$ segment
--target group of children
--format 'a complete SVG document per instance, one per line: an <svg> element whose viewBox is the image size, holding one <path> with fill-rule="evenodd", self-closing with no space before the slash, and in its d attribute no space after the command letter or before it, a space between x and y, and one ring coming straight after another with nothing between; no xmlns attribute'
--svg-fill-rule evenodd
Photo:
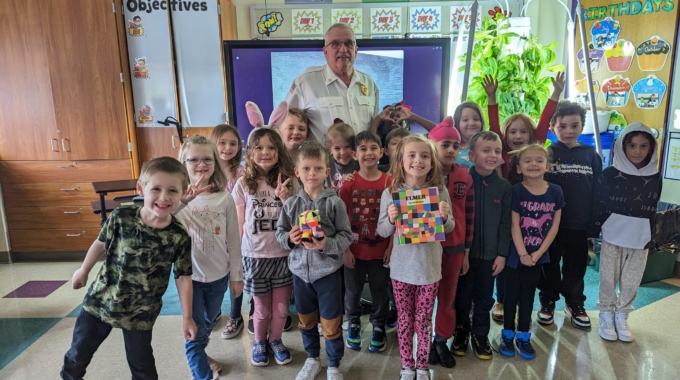
<svg viewBox="0 0 680 380"><path fill-rule="evenodd" d="M325 338L328 380L343 379L338 369L345 349L361 350L360 298L367 276L373 303L369 352L384 352L392 299L397 311L397 334L402 366L399 379L429 380L429 363L453 368L456 356L466 355L469 345L480 359L491 359L490 312L504 323L498 351L505 356L535 357L530 331L535 291L540 288L539 324L551 324L560 294L567 300L565 312L577 328L591 326L584 308L583 279L587 263L588 239L603 235L600 295L600 335L607 340L633 341L626 320L642 276L661 182L656 165L656 144L649 127L633 122L617 139L613 166L603 171L601 160L593 148L577 142L585 121L585 111L575 103L558 100L564 85L563 73L553 81L555 91L544 110L537 128L526 115L513 115L500 126L495 98L496 82L488 77L484 84L489 96L490 131L484 131L484 115L475 103L463 103L437 126L428 125L428 137L388 124L382 137L368 130L355 135L353 128L337 118L327 132L325 146L307 139L307 119L303 111L290 109L275 129L257 128L248 136L245 165L241 166L241 141L237 129L226 125L217 126L210 137L192 137L183 144L178 161L164 156L144 163L137 187L145 205L120 207L112 212L73 278L73 288L83 287L94 264L105 254L106 260L87 293L61 373L62 379L81 379L95 351L114 326L123 330L129 365L135 379L158 379L151 347L151 329L159 313L172 263L182 308L186 355L194 380L217 379L222 366L205 352L226 291L231 287L232 311L222 336L230 339L244 328L240 308L243 291L252 297L253 340L251 363L256 366L268 365L270 352L278 365L293 360L282 340L292 294L295 301L304 348L308 356L296 379L311 380L321 371L320 334ZM438 187L446 241L399 246L394 231L399 212L392 200L392 192L426 187ZM297 218L308 210L318 215L319 229L303 234ZM551 128L559 140L546 149L540 144ZM347 338L343 339L343 314L348 320ZM417 336L417 350L414 357L414 332ZM494 280L498 291L494 308ZM438 305L432 328L435 299Z"/></svg>

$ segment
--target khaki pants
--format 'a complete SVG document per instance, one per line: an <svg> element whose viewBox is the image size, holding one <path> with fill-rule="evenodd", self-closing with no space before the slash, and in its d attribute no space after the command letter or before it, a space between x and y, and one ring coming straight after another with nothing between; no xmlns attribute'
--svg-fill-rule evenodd
<svg viewBox="0 0 680 380"><path fill-rule="evenodd" d="M617 246L609 243L603 240L600 256L600 267L599 274L600 280L598 310L602 312L612 312L614 311L626 313L634 309L632 305L637 295L638 290L645 268L648 253L648 249L634 249ZM616 287L618 283L619 289L619 293L617 298Z"/></svg>

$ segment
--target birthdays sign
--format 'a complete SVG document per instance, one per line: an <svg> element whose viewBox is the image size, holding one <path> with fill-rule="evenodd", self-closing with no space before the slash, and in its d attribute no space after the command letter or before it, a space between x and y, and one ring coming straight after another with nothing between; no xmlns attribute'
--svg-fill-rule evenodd
<svg viewBox="0 0 680 380"><path fill-rule="evenodd" d="M323 9L311 9L309 10L295 10L293 13L293 34L318 34L322 33L323 24L322 20L323 18Z"/></svg>
<svg viewBox="0 0 680 380"><path fill-rule="evenodd" d="M362 26L361 21L362 13L362 9L333 9L331 14L332 24L339 23L343 23L349 25L355 33L361 33L361 28Z"/></svg>
<svg viewBox="0 0 680 380"><path fill-rule="evenodd" d="M401 8L371 8L371 33L401 33Z"/></svg>
<svg viewBox="0 0 680 380"><path fill-rule="evenodd" d="M469 7L459 7L451 6L451 32L460 32L461 27L465 29L463 30L469 31L472 17L471 10ZM476 28L479 28L481 25L481 5L478 10L476 22Z"/></svg>
<svg viewBox="0 0 680 380"><path fill-rule="evenodd" d="M411 32L441 32L441 6L434 6L430 7L410 7L410 28Z"/></svg>

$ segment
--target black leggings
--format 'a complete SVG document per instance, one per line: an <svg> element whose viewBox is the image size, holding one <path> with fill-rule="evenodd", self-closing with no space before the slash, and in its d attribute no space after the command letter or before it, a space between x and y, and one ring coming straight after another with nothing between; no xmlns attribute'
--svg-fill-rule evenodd
<svg viewBox="0 0 680 380"><path fill-rule="evenodd" d="M504 329L515 331L515 318L517 305L519 305L519 314L517 326L517 331L522 332L528 332L531 324L531 317L537 284L541 275L542 264L529 267L518 264L518 268L513 268L506 266L503 271L505 279L504 321Z"/></svg>

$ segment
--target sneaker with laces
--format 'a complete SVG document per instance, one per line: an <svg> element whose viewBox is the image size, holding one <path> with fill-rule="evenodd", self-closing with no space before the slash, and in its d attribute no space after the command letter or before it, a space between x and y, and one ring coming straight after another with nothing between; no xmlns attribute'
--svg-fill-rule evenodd
<svg viewBox="0 0 680 380"><path fill-rule="evenodd" d="M282 342L281 338L268 343L269 348L273 354L276 362L279 365L283 365L287 364L292 361L292 357L289 351Z"/></svg>
<svg viewBox="0 0 680 380"><path fill-rule="evenodd" d="M222 339L231 339L238 335L243 329L244 325L243 318L235 319L230 318L228 321L221 334Z"/></svg>
<svg viewBox="0 0 680 380"><path fill-rule="evenodd" d="M250 335L254 335L254 325L253 316L251 315L249 316L248 329L247 327L248 332Z"/></svg>
<svg viewBox="0 0 680 380"><path fill-rule="evenodd" d="M388 313L387 321L386 323L386 327L390 329L396 327L398 322L398 314L396 308L391 308Z"/></svg>
<svg viewBox="0 0 680 380"><path fill-rule="evenodd" d="M451 344L451 351L454 355L459 356L465 356L469 345L470 335L469 330L461 326L457 326L454 332L453 340Z"/></svg>
<svg viewBox="0 0 680 380"><path fill-rule="evenodd" d="M346 344L347 348L357 351L361 350L361 327L359 324L351 323L349 327L346 340Z"/></svg>
<svg viewBox="0 0 680 380"><path fill-rule="evenodd" d="M485 360L493 359L493 356L489 340L487 336L482 336L472 335L472 340L471 338L472 346L473 350L478 358Z"/></svg>
<svg viewBox="0 0 680 380"><path fill-rule="evenodd" d="M336 367L329 367L327 370L327 379L330 380L343 380L344 377L343 377L342 373L340 373L338 368Z"/></svg>
<svg viewBox="0 0 680 380"><path fill-rule="evenodd" d="M434 340L432 343L428 362L432 365L440 364L442 366L446 368L453 368L456 364L455 358L452 355L445 341L440 341Z"/></svg>
<svg viewBox="0 0 680 380"><path fill-rule="evenodd" d="M630 330L627 322L628 314L624 312L615 312L615 322L616 330L618 337L618 339L624 342L633 342L633 337L632 333Z"/></svg>
<svg viewBox="0 0 680 380"><path fill-rule="evenodd" d="M492 319L495 321L499 322L503 322L504 320L504 308L502 303L496 303L492 311Z"/></svg>
<svg viewBox="0 0 680 380"><path fill-rule="evenodd" d="M565 314L571 318L571 322L573 326L582 329L587 329L591 327L590 319L585 310L583 306L574 306L573 308L567 305L565 308Z"/></svg>
<svg viewBox="0 0 680 380"><path fill-rule="evenodd" d="M283 331L289 331L292 327L292 318L290 314L289 314L286 319L286 321L284 327L283 326Z"/></svg>
<svg viewBox="0 0 680 380"><path fill-rule="evenodd" d="M516 352L514 345L515 332L511 330L503 329L501 332L501 337L499 345L499 353L505 356L510 357L514 357Z"/></svg>
<svg viewBox="0 0 680 380"><path fill-rule="evenodd" d="M296 377L296 380L312 380L320 373L321 369L321 364L319 358L307 358L302 368Z"/></svg>
<svg viewBox="0 0 680 380"><path fill-rule="evenodd" d="M599 335L604 339L610 341L617 341L617 334L616 330L614 326L614 312L599 312Z"/></svg>
<svg viewBox="0 0 680 380"><path fill-rule="evenodd" d="M262 341L255 341L253 342L251 363L256 366L266 366L270 363L267 354L267 344L266 339Z"/></svg>
<svg viewBox="0 0 680 380"><path fill-rule="evenodd" d="M415 380L416 378L416 373L414 370L407 368L403 368L400 372L400 380Z"/></svg>
<svg viewBox="0 0 680 380"><path fill-rule="evenodd" d="M537 314L537 323L544 325L549 325L553 324L555 307L555 302L550 302L546 304L542 304Z"/></svg>
<svg viewBox="0 0 680 380"><path fill-rule="evenodd" d="M536 352L532 345L530 341L531 333L527 332L518 332L516 336L516 345L518 350L520 354L523 358L528 360L536 358Z"/></svg>
<svg viewBox="0 0 680 380"><path fill-rule="evenodd" d="M430 374L428 369L416 369L416 380L430 380Z"/></svg>
<svg viewBox="0 0 680 380"><path fill-rule="evenodd" d="M384 328L378 327L379 326L374 326L370 340L369 351L374 352L383 352L386 348L386 336Z"/></svg>

